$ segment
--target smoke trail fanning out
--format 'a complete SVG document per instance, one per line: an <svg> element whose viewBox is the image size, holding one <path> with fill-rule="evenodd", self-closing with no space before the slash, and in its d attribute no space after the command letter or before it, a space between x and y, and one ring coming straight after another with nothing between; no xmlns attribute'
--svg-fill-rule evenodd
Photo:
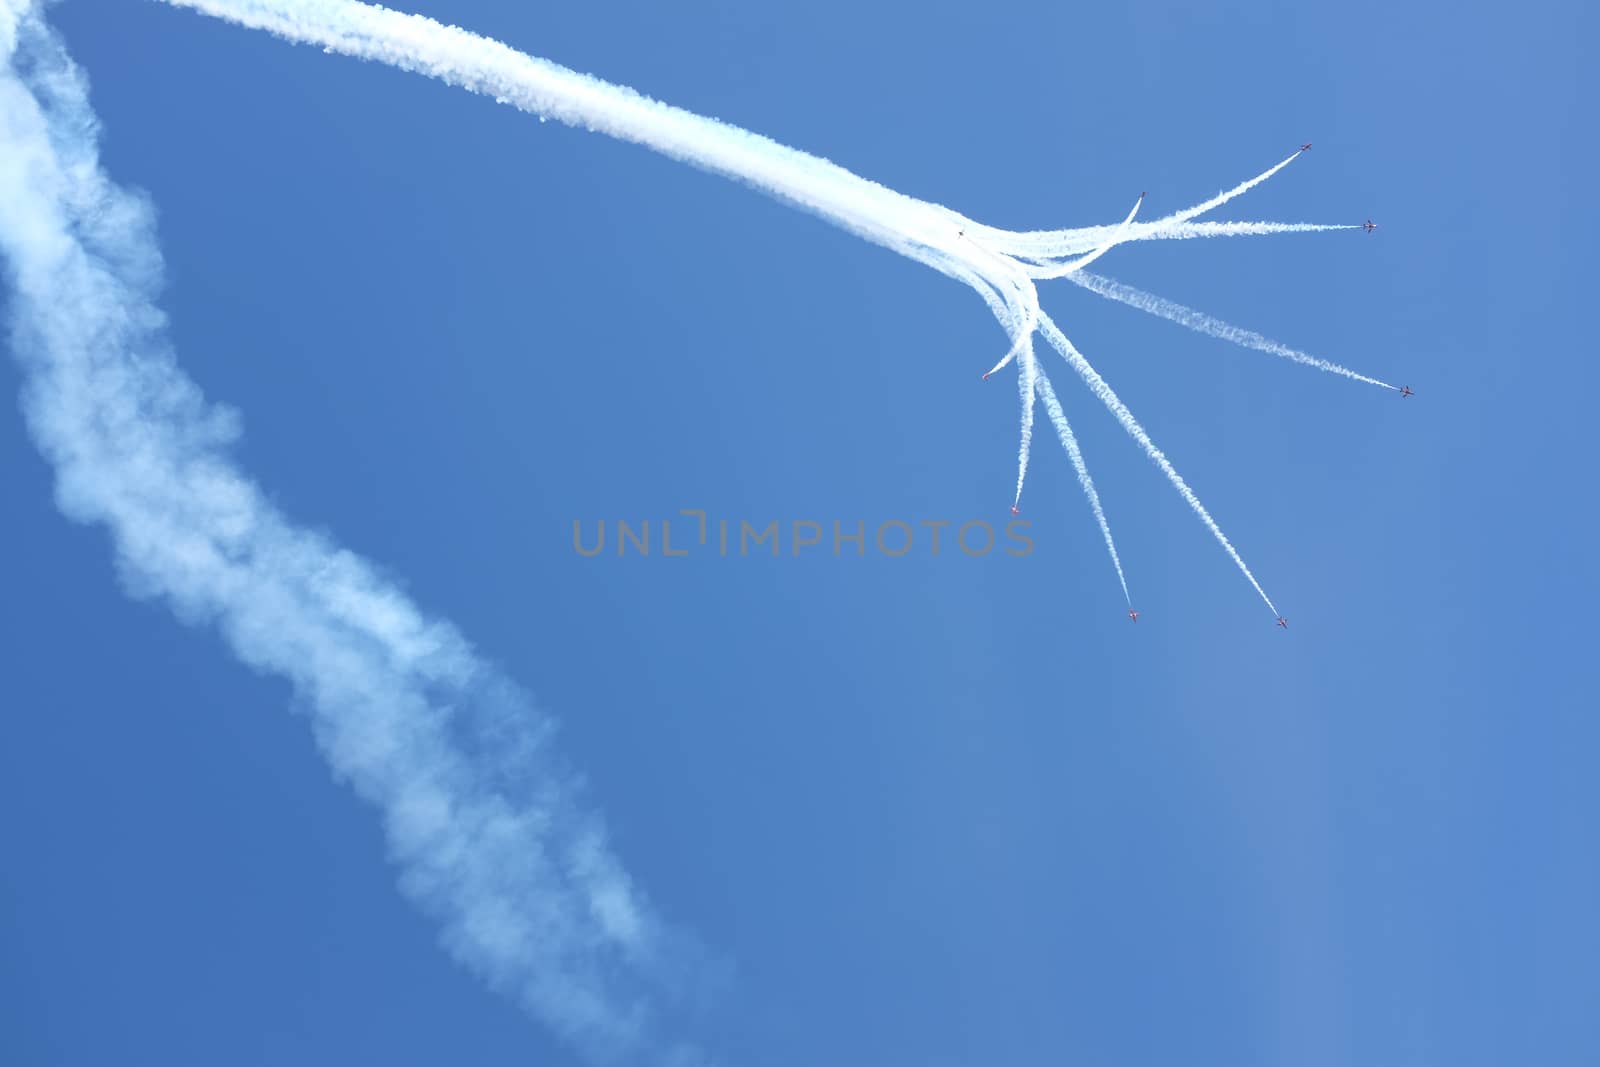
<svg viewBox="0 0 1600 1067"><path fill-rule="evenodd" d="M637 143L673 158L746 183L973 287L1011 337L1010 348L984 377L1018 359L1023 401L1016 501L1020 501L1031 448L1034 400L1050 385L1035 357L1032 338L1041 329L1169 478L1265 600L1272 604L1221 530L1124 406L1040 309L1034 280L1066 276L1081 281L1080 269L1120 245L1134 241L1354 229L1359 227L1277 222L1194 222L1194 218L1233 200L1280 172L1302 153L1296 152L1260 173L1197 204L1150 223L1133 224L1133 211L1120 225L1023 232L990 228L947 208L905 196L836 165L749 132L653 100L454 27L353 0L165 0L174 6L186 7L293 41L423 74L483 94L527 112ZM1178 321L1259 348L1251 335L1182 309ZM1365 381L1379 382L1279 346L1262 349ZM1067 446L1110 547L1109 531L1079 455Z"/></svg>
<svg viewBox="0 0 1600 1067"><path fill-rule="evenodd" d="M70 517L109 529L126 583L136 594L162 600L187 621L213 623L243 662L290 681L335 772L383 813L390 850L408 896L442 925L447 946L458 959L594 1058L613 1062L688 1063L696 1058L658 1033L658 983L671 981L680 951L616 860L576 780L551 749L552 722L478 656L452 627L427 618L366 562L285 520L228 457L238 420L208 402L174 364L154 297L162 272L151 212L141 199L112 185L99 168L96 129L84 80L40 18L23 0L0 0L0 248L13 288L11 340L25 371L25 413L32 435L55 469L59 504Z"/></svg>
<svg viewBox="0 0 1600 1067"><path fill-rule="evenodd" d="M1079 374L1094 393L1112 412L1129 434L1133 436L1203 522L1270 609L1276 614L1277 609L1229 540L1164 454L1154 443L1114 392L1048 316L1041 315L1041 324L1046 338Z"/></svg>

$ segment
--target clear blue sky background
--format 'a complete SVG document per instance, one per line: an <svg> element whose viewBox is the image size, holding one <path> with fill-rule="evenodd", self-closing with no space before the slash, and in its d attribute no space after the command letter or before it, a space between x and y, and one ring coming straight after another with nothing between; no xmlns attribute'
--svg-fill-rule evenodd
<svg viewBox="0 0 1600 1067"><path fill-rule="evenodd" d="M1053 374L1103 491L1142 620L1130 625L1092 520L1054 439L1041 433L1025 509L1038 548L1030 558L577 559L571 520L657 519L694 506L731 519L1004 520L1014 471L1016 390L978 379L1005 341L977 297L951 281L721 179L406 74L320 54L149 3L73 0L53 15L93 82L113 178L149 190L160 211L175 341L187 373L246 417L241 460L289 514L383 565L557 712L629 868L662 911L735 965L726 997L689 1029L733 1065L1567 1065L1600 1061L1600 863L1594 848L1593 530L1591 265L1594 84L1578 48L1597 28L1577 4L1136 5L651 2L417 2L418 9L822 155L888 185L1011 228L1112 221L1143 188L1152 216L1196 201L1314 140L1314 151L1221 217L1382 223L1380 232L1129 246L1101 261L1106 273L1418 390L1410 400L1220 344L1055 282L1044 301L1188 476L1293 623L1286 634L1136 447L1058 362ZM331 778L283 684L250 674L209 634L120 593L105 536L55 512L48 473L15 415L0 420L6 676L0 762L0 1062L17 1065L574 1063L537 1025L454 966L395 888L375 815Z"/></svg>

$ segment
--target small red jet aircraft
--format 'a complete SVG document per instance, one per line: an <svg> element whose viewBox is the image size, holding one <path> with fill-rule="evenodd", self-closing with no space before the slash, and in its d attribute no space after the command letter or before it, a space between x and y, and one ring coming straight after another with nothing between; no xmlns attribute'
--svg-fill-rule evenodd
<svg viewBox="0 0 1600 1067"><path fill-rule="evenodd" d="M1362 226L1365 232L1370 233L1374 231L1378 226L1369 218Z"/></svg>
<svg viewBox="0 0 1600 1067"><path fill-rule="evenodd" d="M1288 625L1286 618L1282 617L1277 617L1276 624L1280 627L1287 629Z"/></svg>
<svg viewBox="0 0 1600 1067"><path fill-rule="evenodd" d="M1312 143L1308 142L1301 145L1300 151L1302 152L1310 150L1312 146Z"/></svg>
<svg viewBox="0 0 1600 1067"><path fill-rule="evenodd" d="M988 380L991 372L984 372L982 375L982 380Z"/></svg>
<svg viewBox="0 0 1600 1067"><path fill-rule="evenodd" d="M1019 515L1020 513L1018 505L1013 505L1010 510L1013 515Z"/></svg>
<svg viewBox="0 0 1600 1067"><path fill-rule="evenodd" d="M1402 398L1414 395L1414 392L1407 386L1402 386L1401 391Z"/></svg>
<svg viewBox="0 0 1600 1067"><path fill-rule="evenodd" d="M1136 610L1130 610L1128 613L1129 618L1136 623L1140 614Z"/></svg>

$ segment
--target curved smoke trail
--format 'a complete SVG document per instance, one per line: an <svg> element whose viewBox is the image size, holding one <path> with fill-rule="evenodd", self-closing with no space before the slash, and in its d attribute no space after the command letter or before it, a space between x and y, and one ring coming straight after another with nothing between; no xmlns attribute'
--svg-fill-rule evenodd
<svg viewBox="0 0 1600 1067"><path fill-rule="evenodd" d="M0 253L15 294L11 307L12 344L25 372L25 413L32 436L55 470L58 504L71 518L108 528L129 591L166 602L185 621L211 623L245 664L287 680L310 717L318 743L338 776L381 811L404 891L440 925L452 955L597 1061L664 1064L701 1062L697 1053L663 1036L658 1020L692 950L660 922L616 859L577 779L552 749L553 721L476 653L450 624L428 618L371 565L282 517L228 455L239 429L233 413L208 403L173 360L155 298L162 272L151 210L142 199L113 185L100 169L95 121L82 76L27 0L0 0Z"/></svg>
<svg viewBox="0 0 1600 1067"><path fill-rule="evenodd" d="M1013 232L978 226L979 232L986 242L1005 252L1033 257L1055 257L1075 252L1086 234L1082 228L1044 231ZM1151 236L1185 225L1195 218L1233 200L1268 180L1290 164L1302 153L1298 151L1265 171L1191 207L1145 224L1145 232ZM1292 230L1307 224L1270 224ZM1259 232L1287 232L1281 229Z"/></svg>

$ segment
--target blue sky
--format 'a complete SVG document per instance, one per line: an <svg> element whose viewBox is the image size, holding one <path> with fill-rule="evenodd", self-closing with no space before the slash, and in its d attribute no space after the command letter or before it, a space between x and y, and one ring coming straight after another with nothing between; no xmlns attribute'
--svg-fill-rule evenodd
<svg viewBox="0 0 1600 1067"><path fill-rule="evenodd" d="M1587 410L1596 380L1580 308L1594 277L1579 243L1594 221L1577 188L1596 160L1578 109L1595 92L1577 51L1594 18L1569 4L1490 14L1447 6L1160 6L1071 11L1041 3L1000 18L969 6L421 3L415 9L816 153L900 190L1014 229L1113 221L1141 188L1161 214L1255 173L1307 139L1314 151L1219 217L1381 222L1379 233L1143 244L1114 251L1096 269L1418 391L1408 400L1224 345L1055 282L1043 301L1189 478L1293 625L1284 633L1166 483L1064 367L1053 374L1100 486L1142 619L1133 627L1065 456L1041 433L1024 506L1037 547L1028 558L578 559L571 521L657 519L694 507L735 520L1004 520L1014 472L1016 394L1010 380L978 382L1005 340L977 297L952 281L719 178L402 73L287 45L154 4L71 0L51 16L92 80L110 174L156 202L174 341L186 373L245 418L239 460L289 516L377 562L552 710L630 871L662 913L730 965L732 981L684 1030L732 1064L1577 1063L1597 1057L1600 865L1590 845L1592 698ZM375 814L331 776L284 684L241 668L214 634L122 593L104 533L63 519L44 463L17 417L0 421L8 694L0 767L1 1061L21 1063L578 1063L573 1053L455 964L398 891Z"/></svg>

